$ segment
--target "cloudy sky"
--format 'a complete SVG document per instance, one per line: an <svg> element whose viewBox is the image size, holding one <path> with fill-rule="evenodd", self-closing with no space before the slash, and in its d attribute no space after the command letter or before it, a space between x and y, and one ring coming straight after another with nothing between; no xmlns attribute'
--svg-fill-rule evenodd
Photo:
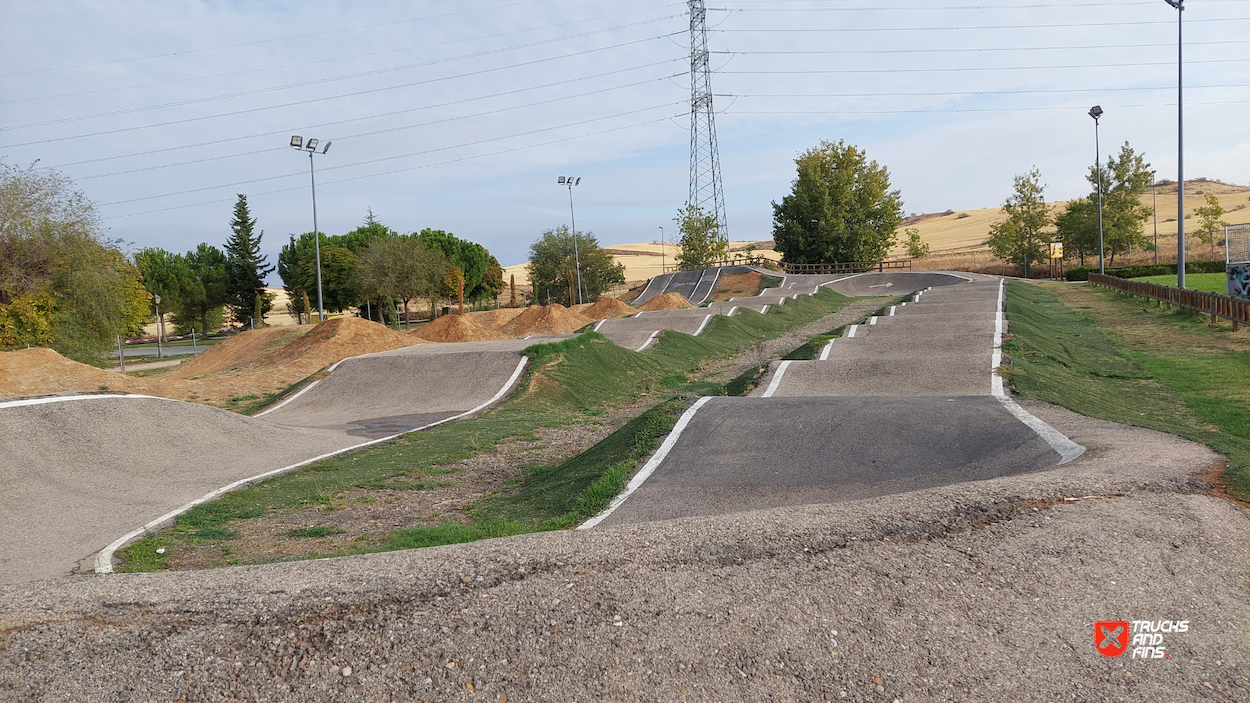
<svg viewBox="0 0 1250 703"><path fill-rule="evenodd" d="M487 246L504 265L525 261L529 245L544 229L568 222L568 192L555 182L559 174L582 176L574 194L578 228L592 230L604 244L655 240L687 198L689 157L689 25L685 2L537 0L392 1L110 0L7 1L0 31L0 157L11 165L59 168L98 205L113 238L184 252L199 242L224 244L236 192L247 194L272 261L289 234L312 230L308 156L288 148L292 133L334 144L316 159L318 225L332 235L355 228L369 211L398 231L440 228ZM910 213L997 206L1009 193L1012 176L1038 166L1052 200L1084 194L1083 172L1095 155L1090 105L1101 104L1103 155L1127 140L1167 179L1177 177L1176 12L1162 0L1013 0L980 7L961 0L719 0L708 13L718 135L730 234L734 240L771 238L771 202L788 193L797 154L824 139L856 144L889 169ZM1250 0L1190 0L1185 13L1185 175L1250 184Z"/></svg>

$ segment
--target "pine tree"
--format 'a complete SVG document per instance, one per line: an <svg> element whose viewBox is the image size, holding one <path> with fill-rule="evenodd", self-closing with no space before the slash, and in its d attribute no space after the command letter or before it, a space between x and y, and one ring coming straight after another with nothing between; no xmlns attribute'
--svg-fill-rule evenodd
<svg viewBox="0 0 1250 703"><path fill-rule="evenodd" d="M231 226L233 233L225 245L227 260L228 282L227 288L228 300L227 305L236 324L244 324L253 316L258 297L261 301L260 308L261 317L272 309L272 298L265 290L265 279L275 268L267 265L267 258L260 253L260 246L263 233L253 235L256 218L251 217L245 194L238 194ZM258 327L264 320L255 320Z"/></svg>

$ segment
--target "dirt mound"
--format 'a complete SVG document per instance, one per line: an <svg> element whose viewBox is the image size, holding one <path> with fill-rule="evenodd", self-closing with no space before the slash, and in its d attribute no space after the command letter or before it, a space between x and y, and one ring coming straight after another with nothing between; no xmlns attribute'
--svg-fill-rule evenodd
<svg viewBox="0 0 1250 703"><path fill-rule="evenodd" d="M579 313L591 319L596 320L618 318L637 312L634 308L616 298L608 297L603 297Z"/></svg>
<svg viewBox="0 0 1250 703"><path fill-rule="evenodd" d="M543 334L559 335L571 333L593 322L591 319L569 310L558 303L546 306L530 306L514 319L499 329L500 333L516 337Z"/></svg>
<svg viewBox="0 0 1250 703"><path fill-rule="evenodd" d="M31 348L8 352L0 352L0 398L48 394L69 391L94 391L105 390L151 394L150 383L143 379L133 378L73 361L48 348Z"/></svg>
<svg viewBox="0 0 1250 703"><path fill-rule="evenodd" d="M284 373L288 372L297 380L323 367L347 357L396 349L413 345L421 342L412 336L394 331L381 324L355 317L344 317L326 321L315 326L312 330L257 362L257 366L267 368L281 367Z"/></svg>
<svg viewBox="0 0 1250 703"><path fill-rule="evenodd" d="M644 311L671 310L682 309L687 309L697 307L692 304L684 297L678 293L667 293L653 297L637 309Z"/></svg>
<svg viewBox="0 0 1250 703"><path fill-rule="evenodd" d="M301 327L278 327L258 329L240 333L181 363L176 369L167 374L167 378L188 378L249 365L293 341L313 328L307 326Z"/></svg>
<svg viewBox="0 0 1250 703"><path fill-rule="evenodd" d="M752 297L759 293L762 281L762 274L756 271L752 271L748 273L723 275L720 279L718 286L711 300L718 302L738 297Z"/></svg>
<svg viewBox="0 0 1250 703"><path fill-rule="evenodd" d="M494 310L466 313L465 316L486 327L492 329L497 329L512 320L524 311L524 308L501 308Z"/></svg>
<svg viewBox="0 0 1250 703"><path fill-rule="evenodd" d="M465 315L446 315L424 325L410 334L415 337L432 342L460 342L504 340L504 336Z"/></svg>

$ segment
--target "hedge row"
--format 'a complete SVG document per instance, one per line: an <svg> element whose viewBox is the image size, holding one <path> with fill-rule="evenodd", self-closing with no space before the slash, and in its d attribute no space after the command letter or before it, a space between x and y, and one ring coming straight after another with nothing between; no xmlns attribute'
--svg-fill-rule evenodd
<svg viewBox="0 0 1250 703"><path fill-rule="evenodd" d="M1125 279L1159 275L1175 275L1177 271L1177 264L1139 265L1111 268L1105 269L1105 274ZM1191 261L1186 263L1186 274L1205 273L1225 273L1225 261ZM1098 273L1098 267L1078 267L1066 271L1065 278L1069 281L1087 281L1091 272Z"/></svg>

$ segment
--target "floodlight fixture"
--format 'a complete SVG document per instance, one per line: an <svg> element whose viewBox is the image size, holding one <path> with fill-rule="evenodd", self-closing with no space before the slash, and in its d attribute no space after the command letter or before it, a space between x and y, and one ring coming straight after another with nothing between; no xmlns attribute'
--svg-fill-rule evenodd
<svg viewBox="0 0 1250 703"><path fill-rule="evenodd" d="M1102 107L1095 105L1090 110L1088 114L1097 121L1103 113Z"/></svg>
<svg viewBox="0 0 1250 703"><path fill-rule="evenodd" d="M315 138L311 138L307 141L306 148L310 151L315 151L318 144L319 140Z"/></svg>
<svg viewBox="0 0 1250 703"><path fill-rule="evenodd" d="M290 146L297 149L302 148L302 144L303 140L302 136L298 135L292 135L290 142Z"/></svg>
<svg viewBox="0 0 1250 703"><path fill-rule="evenodd" d="M327 153L330 146L332 142L329 141L328 140L322 148L321 153L323 154Z"/></svg>
<svg viewBox="0 0 1250 703"><path fill-rule="evenodd" d="M565 184L566 180L565 176L559 176L558 179L558 184L562 184L561 185Z"/></svg>

